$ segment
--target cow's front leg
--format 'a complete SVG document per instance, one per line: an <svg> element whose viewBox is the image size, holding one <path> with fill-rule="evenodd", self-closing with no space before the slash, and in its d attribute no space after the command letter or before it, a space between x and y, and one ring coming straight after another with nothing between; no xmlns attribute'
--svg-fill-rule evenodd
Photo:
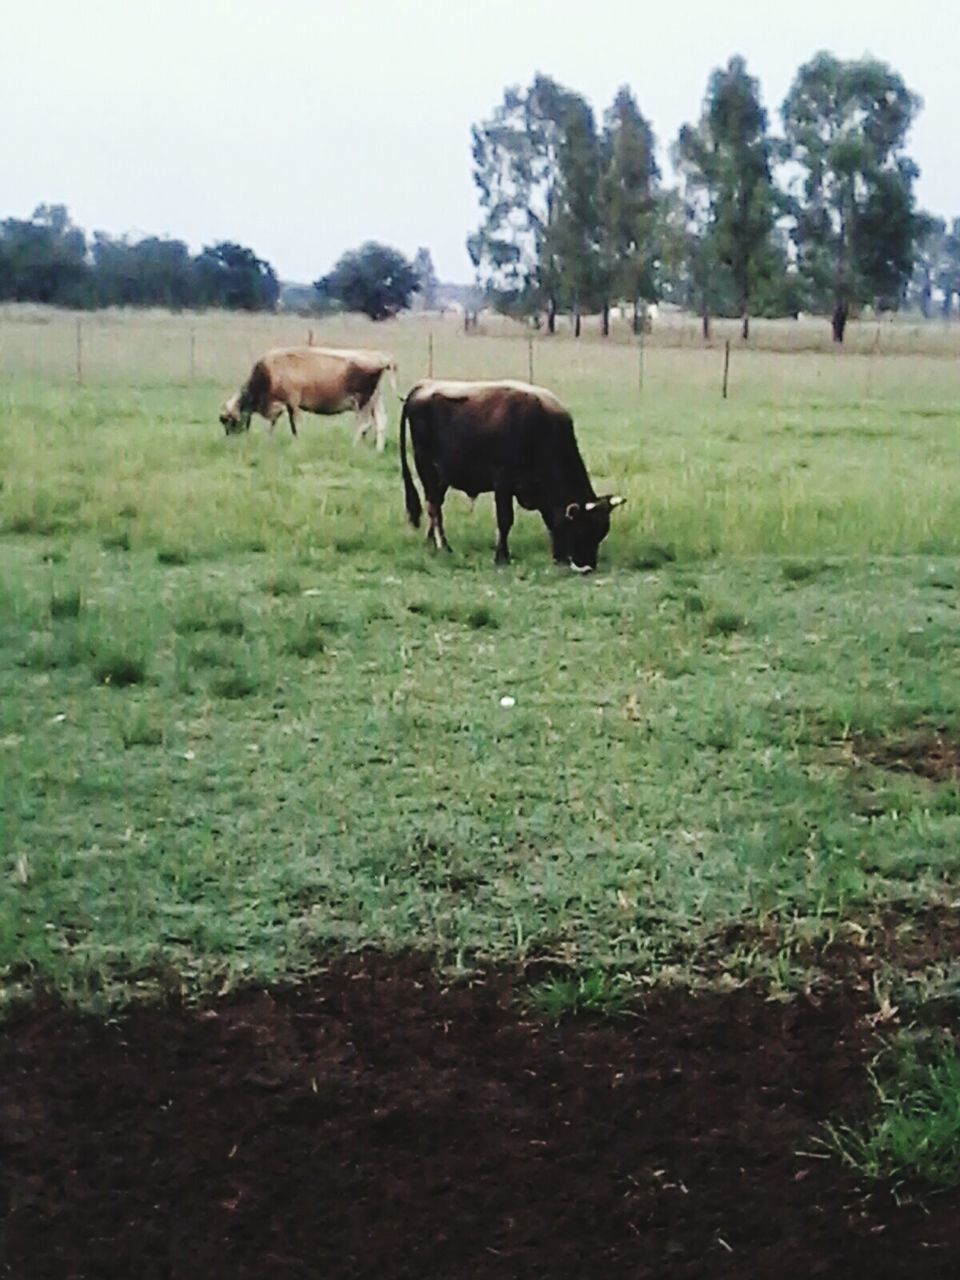
<svg viewBox="0 0 960 1280"><path fill-rule="evenodd" d="M376 434L376 448L379 453L384 452L387 423L387 415L386 408L379 393L375 399L374 412L373 416Z"/></svg>
<svg viewBox="0 0 960 1280"><path fill-rule="evenodd" d="M508 563L510 559L508 544L508 537L514 521L513 495L511 490L498 488L495 492L495 500L498 536L495 554L495 564L501 564Z"/></svg>
<svg viewBox="0 0 960 1280"><path fill-rule="evenodd" d="M292 404L288 404L287 409L291 432L294 437L298 435L297 428L297 424L296 409Z"/></svg>

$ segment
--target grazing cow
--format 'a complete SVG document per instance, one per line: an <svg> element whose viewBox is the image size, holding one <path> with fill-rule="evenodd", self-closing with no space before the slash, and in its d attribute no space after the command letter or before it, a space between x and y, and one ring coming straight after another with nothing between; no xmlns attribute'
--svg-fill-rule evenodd
<svg viewBox="0 0 960 1280"><path fill-rule="evenodd" d="M223 404L219 418L227 434L249 429L251 415L256 412L269 421L271 432L285 408L288 415L292 434L297 436L297 414L300 409L322 415L332 415L353 409L359 423L355 441L366 435L371 425L375 426L378 451L384 450L386 415L382 391L383 377L388 371L396 391L396 360L390 355L375 351L300 346L270 350L258 360L244 386Z"/></svg>
<svg viewBox="0 0 960 1280"><path fill-rule="evenodd" d="M482 492L494 492L498 530L495 562L509 561L508 536L514 520L513 498L525 509L539 511L550 535L555 560L585 574L596 567L599 545L609 531L610 511L624 502L625 498L595 495L577 445L571 415L549 390L516 381L443 381L426 379L416 384L404 402L400 426L401 465L408 518L418 528L423 508L406 459L406 426L409 421L414 460L423 487L430 524L427 540L450 551L443 527L442 504L448 487L459 489L472 499Z"/></svg>

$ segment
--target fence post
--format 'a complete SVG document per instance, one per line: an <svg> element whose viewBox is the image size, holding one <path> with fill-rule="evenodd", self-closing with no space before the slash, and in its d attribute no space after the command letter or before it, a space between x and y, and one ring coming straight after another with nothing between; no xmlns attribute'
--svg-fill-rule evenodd
<svg viewBox="0 0 960 1280"><path fill-rule="evenodd" d="M308 331L307 343L308 347L313 345L313 337L314 335L312 327Z"/></svg>
<svg viewBox="0 0 960 1280"><path fill-rule="evenodd" d="M193 381L196 375L196 332L194 327L191 327L190 334L190 380Z"/></svg>
<svg viewBox="0 0 960 1280"><path fill-rule="evenodd" d="M528 336L528 383L534 384L534 342L532 332Z"/></svg>
<svg viewBox="0 0 960 1280"><path fill-rule="evenodd" d="M434 370L434 338L432 330L428 334L428 377L432 378Z"/></svg>
<svg viewBox="0 0 960 1280"><path fill-rule="evenodd" d="M83 385L83 342L82 321L79 316L76 321L76 377L77 385Z"/></svg>
<svg viewBox="0 0 960 1280"><path fill-rule="evenodd" d="M728 395L728 382L731 344L728 337L725 342L725 350L722 395L723 399L727 399Z"/></svg>

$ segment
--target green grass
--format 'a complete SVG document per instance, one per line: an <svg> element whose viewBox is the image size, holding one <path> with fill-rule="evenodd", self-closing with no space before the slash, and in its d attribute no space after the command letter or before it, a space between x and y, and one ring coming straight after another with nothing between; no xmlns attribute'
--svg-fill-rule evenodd
<svg viewBox="0 0 960 1280"><path fill-rule="evenodd" d="M532 1006L540 1015L556 1022L567 1016L588 1015L609 1019L622 1016L627 1012L632 994L629 985L601 970L592 970L585 973L571 976L553 976L531 987L529 995Z"/></svg>
<svg viewBox="0 0 960 1280"><path fill-rule="evenodd" d="M630 347L538 343L536 376L568 399L596 488L627 494L590 580L554 568L538 517L518 513L509 568L494 567L492 501L448 497L446 526L456 554L439 557L405 523L396 452L354 446L348 420L308 418L298 440L260 430L227 441L215 419L219 399L247 372L249 332L240 318L224 333L222 381L179 381L122 329L83 389L9 369L0 408L0 973L7 994L45 984L84 1004L156 993L171 971L189 992L306 973L328 948L422 946L451 968L544 958L571 972L695 979L730 923L776 922L783 951L894 906L907 913L953 893L960 862L957 788L851 761L853 736L898 736L931 725L960 731L956 554L960 551L960 437L952 428L953 366L922 357L875 362L868 396L862 357L738 353L734 395L719 400L716 352L649 349L641 399ZM444 334L435 343L437 368L470 376L525 373L523 343ZM422 372L421 330L413 324L338 336L397 349L403 387ZM780 959L757 952L718 963L789 986Z"/></svg>
<svg viewBox="0 0 960 1280"><path fill-rule="evenodd" d="M875 1096L875 1113L860 1126L832 1123L826 1129L825 1145L864 1180L891 1185L900 1196L916 1196L951 1189L960 1185L960 1060L955 1043L943 1033L904 1033L882 1054L869 1073Z"/></svg>

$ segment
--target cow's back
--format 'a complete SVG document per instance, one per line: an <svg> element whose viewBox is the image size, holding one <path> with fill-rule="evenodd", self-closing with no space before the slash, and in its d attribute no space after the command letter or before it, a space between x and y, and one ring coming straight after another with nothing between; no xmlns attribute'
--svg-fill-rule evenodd
<svg viewBox="0 0 960 1280"><path fill-rule="evenodd" d="M365 404L375 390L384 369L394 365L393 358L383 353L303 346L274 349L266 353L261 362L269 372L272 395L276 401L294 404L311 411L321 413L334 413L353 406Z"/></svg>
<svg viewBox="0 0 960 1280"><path fill-rule="evenodd" d="M463 382L424 380L413 388L407 401L414 452L434 458L447 484L472 495L492 490L507 479L523 505L535 506L558 486L562 475L587 492L590 486L575 440L572 417L551 392L519 382Z"/></svg>

